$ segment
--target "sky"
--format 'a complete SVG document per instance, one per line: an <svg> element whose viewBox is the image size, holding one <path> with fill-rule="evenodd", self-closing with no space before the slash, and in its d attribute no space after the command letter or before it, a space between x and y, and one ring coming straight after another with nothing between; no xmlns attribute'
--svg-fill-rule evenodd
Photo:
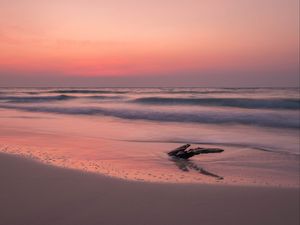
<svg viewBox="0 0 300 225"><path fill-rule="evenodd" d="M0 0L0 86L170 86L299 86L299 0L151 0L4 0Z"/></svg>

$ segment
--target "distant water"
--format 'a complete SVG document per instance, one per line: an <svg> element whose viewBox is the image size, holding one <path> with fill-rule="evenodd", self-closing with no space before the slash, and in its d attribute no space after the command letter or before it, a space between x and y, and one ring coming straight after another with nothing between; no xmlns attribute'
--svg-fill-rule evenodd
<svg viewBox="0 0 300 225"><path fill-rule="evenodd" d="M300 124L299 113L300 100L298 88L1 88L0 93L0 108L5 109L43 113L60 114L73 116L80 115L85 116L118 118L120 122L125 121L133 124L137 121L144 122L153 126L158 123L180 130L181 125L192 126L192 130L181 133L180 137L171 132L169 134L161 133L159 129L154 136L134 137L118 137L132 141L143 141L208 143L238 146L248 146L258 149L299 154L299 143L297 139ZM203 126L209 128L209 135L196 135L194 131Z"/></svg>

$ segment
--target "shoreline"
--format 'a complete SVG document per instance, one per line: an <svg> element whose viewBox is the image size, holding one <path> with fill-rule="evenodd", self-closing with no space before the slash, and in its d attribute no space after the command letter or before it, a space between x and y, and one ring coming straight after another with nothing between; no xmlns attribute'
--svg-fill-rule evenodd
<svg viewBox="0 0 300 225"><path fill-rule="evenodd" d="M105 160L91 160L75 159L69 158L63 154L52 153L48 151L42 151L38 148L31 149L29 146L21 146L15 147L4 145L0 146L0 153L31 160L42 165L51 166L63 169L69 169L81 172L89 173L120 180L132 182L141 182L159 184L199 184L232 186L257 187L291 188L300 188L300 182L294 177L293 185L285 184L283 175L275 177L274 172L281 172L277 170L273 172L269 171L261 177L258 177L260 181L251 180L247 181L247 177L242 177L243 173L240 174L237 172L232 171L231 177L224 176L226 177L223 179L219 179L201 174L199 172L191 170L187 172L182 171L178 168L174 168L181 166L166 157L164 160L168 163L172 162L174 165L169 164L168 168L174 167L173 173L159 166L153 170L149 170L149 175L146 171L134 172L135 170L118 169L118 162L115 166L113 160L112 162ZM228 151L224 154L216 155L204 155L195 160L189 161L191 163L195 166L200 163L211 160L215 160L221 157L227 157ZM241 152L242 159L241 164L243 161L243 157L247 156L248 153L243 150L234 150L229 153L229 157L239 157L239 152ZM255 168L252 168L250 163L249 165L245 164L243 170L248 169L248 175L255 176ZM257 152L259 155L255 157L263 156L264 160L271 153L267 152ZM217 168L220 174L222 174L222 165L214 165L214 168ZM277 160L278 155L273 153L273 160ZM271 160L267 163L272 164ZM290 177L288 181L292 181ZM253 156L251 151L250 156ZM233 175L236 175L235 180ZM263 178L267 179L264 182ZM237 162L232 161L233 164ZM260 154L266 154L265 156ZM276 178L281 178L277 180Z"/></svg>
<svg viewBox="0 0 300 225"><path fill-rule="evenodd" d="M263 188L286 189L292 189L299 190L300 194L300 180L299 182L299 186L269 185L254 184L244 183L222 183L222 179L215 179L215 181L210 183L202 182L192 182L194 181L188 182L189 181L178 182L167 180L169 181L161 181L163 180L154 181L142 179L134 179L111 175L99 172L100 171L93 171L85 169L73 167L68 167L57 164L51 164L33 156L22 154L23 155L2 151L0 149L0 159L2 155L15 158L21 160L25 160L43 166L65 170L68 170L84 174L98 176L104 178L116 180L123 182L136 183L151 184L156 185L195 185L195 186L199 185L218 186L224 187L255 188Z"/></svg>
<svg viewBox="0 0 300 225"><path fill-rule="evenodd" d="M279 171L277 168L274 172L272 166L269 171L268 165L272 164L270 159L265 158L272 156L271 160L274 164L284 159L279 153L259 152L252 152L238 149L232 150L226 150L224 154L204 155L189 162L196 166L204 164L204 170L209 164L205 164L207 162L213 162L212 167L218 173L224 175L222 160L230 159L237 156L241 161L234 159L231 163L233 164L231 170L228 170L227 174L222 180L201 174L199 172L191 170L188 172L181 171L178 165L163 154L165 163L169 163L167 167L162 167L158 164L156 168L146 171L139 171L130 167L118 168L121 161L116 162L108 160L92 160L71 158L63 154L57 152L53 153L45 148L43 152L38 147L32 148L29 146L16 146L0 145L0 153L15 156L34 161L43 165L89 173L130 182L141 182L159 184L195 184L222 185L227 186L260 187L289 188L299 188L300 184L295 174L291 178L287 171ZM254 168L248 161L251 158L254 160L263 160L256 163ZM264 161L266 164L266 168L260 167ZM290 159L284 163L286 166ZM243 173L249 177L243 177ZM286 157L295 157L286 155ZM213 163L220 161L222 163ZM229 167L228 163L224 165ZM260 155L252 155L255 153ZM239 165L244 163L242 167ZM259 168L255 168L257 164ZM286 183L284 179L288 179ZM293 159L298 161L298 158ZM238 171L233 170L238 168Z"/></svg>
<svg viewBox="0 0 300 225"><path fill-rule="evenodd" d="M239 143L238 140L247 136L246 140L252 143L261 137L263 143L274 139L275 135L280 134L275 130L264 130L231 126L235 133L227 133L224 127L206 126L193 126L186 124L157 124L144 121L131 122L123 120L116 120L112 118L81 116L70 116L51 114L23 112L11 110L1 110L0 115L5 117L1 120L0 139L0 151L25 156L36 159L43 163L61 167L77 169L102 174L127 180L136 180L159 183L196 183L253 186L273 186L300 187L298 180L299 176L299 155L285 154L279 154L275 152L260 151L251 148L251 145L241 146L227 146L217 143L222 139L229 143ZM190 160L194 165L189 167L189 172L184 172L179 162L172 161L166 153L182 144L175 143L171 140L179 140L178 137L189 137L183 143L191 143L195 140L210 138L210 147L225 149L221 154L205 154L194 157ZM292 149L298 142L294 132L283 135L281 139L276 137L278 148L284 143L289 143L288 149ZM225 179L217 181L212 177L202 174L195 170L196 166ZM193 144L192 147L209 147L204 144ZM149 140L149 143L139 142L142 140ZM74 129L74 121L76 121L76 129ZM160 142L154 140L165 140Z"/></svg>
<svg viewBox="0 0 300 225"><path fill-rule="evenodd" d="M203 184L183 184L134 182L111 178L105 176L51 166L17 156L0 153L0 163L2 167L0 174L1 181L0 192L0 225L43 224L69 225L96 224L128 225L135 224L155 225L166 224L221 224L278 224L295 225L299 223L299 189L293 188L253 187Z"/></svg>

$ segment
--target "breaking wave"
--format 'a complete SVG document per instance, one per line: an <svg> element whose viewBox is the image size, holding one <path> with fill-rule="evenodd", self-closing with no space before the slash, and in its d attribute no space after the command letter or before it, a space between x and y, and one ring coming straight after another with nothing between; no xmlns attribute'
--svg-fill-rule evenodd
<svg viewBox="0 0 300 225"><path fill-rule="evenodd" d="M121 94L128 93L125 91L109 90L93 90L77 89L69 89L71 90L65 89L55 90L49 91L46 93L50 93L67 94L107 94L111 93L116 94Z"/></svg>
<svg viewBox="0 0 300 225"><path fill-rule="evenodd" d="M166 122L186 122L212 124L237 124L259 126L267 127L288 128L299 129L299 117L297 113L288 113L288 114L277 112L236 112L232 111L224 112L213 112L205 111L189 112L167 111L142 110L138 109L115 108L89 107L59 107L41 106L37 107L33 106L15 105L6 105L2 104L0 107L2 108L22 110L36 112L56 113L60 114L81 115L95 115L110 116L124 119L137 120L144 120Z"/></svg>
<svg viewBox="0 0 300 225"><path fill-rule="evenodd" d="M57 101L67 100L77 98L73 96L63 95L58 95L56 96L37 96L33 97L29 96L10 96L0 97L0 100L3 100L10 103L21 103L32 102Z"/></svg>
<svg viewBox="0 0 300 225"><path fill-rule="evenodd" d="M54 95L56 96L6 96L0 97L0 100L4 101L8 103L36 103L41 102L60 101L69 100L82 98L83 99L102 100L115 100L123 98L122 96L103 96L99 95L83 96L60 95L59 95Z"/></svg>
<svg viewBox="0 0 300 225"><path fill-rule="evenodd" d="M300 103L299 99L261 99L239 98L175 98L153 97L146 97L142 98L138 98L131 101L133 102L142 104L165 105L193 105L214 106L237 107L243 108L262 109L290 109L295 110L299 109Z"/></svg>

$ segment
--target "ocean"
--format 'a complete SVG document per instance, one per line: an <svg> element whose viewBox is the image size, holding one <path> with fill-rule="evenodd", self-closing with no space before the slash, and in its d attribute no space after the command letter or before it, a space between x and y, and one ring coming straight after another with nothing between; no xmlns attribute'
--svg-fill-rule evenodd
<svg viewBox="0 0 300 225"><path fill-rule="evenodd" d="M255 170L270 164L268 168L272 173L278 169L274 164L266 159L272 158L273 162L280 161L278 165L287 167L287 173L297 175L297 163L299 163L299 130L300 122L299 111L300 101L298 88L0 88L0 143L3 151L21 153L45 161L45 157L38 154L48 154L48 158L59 156L67 160L74 160L79 162L62 164L67 167L78 167L80 160L101 164L108 172L98 171L111 175L112 170L119 171L114 173L117 177L141 180L167 181L160 173L158 168L163 168L164 174L176 173L170 168L172 163L165 155L166 151L187 143L197 146L216 146L223 149L227 152L212 156L204 156L203 160L207 162L206 166L222 174L232 174L233 168L230 161L236 166L243 167L240 162L244 162L248 169L241 175L246 180L249 172L249 164L256 163ZM204 182L198 175L192 174L187 181L199 180ZM168 177L169 182L178 182L177 178ZM131 169L139 172L140 176L130 172ZM247 182L254 180L252 172ZM245 161L245 154L250 154L248 160ZM85 170L90 170L90 166L84 165ZM199 157L194 162L201 162ZM150 166L153 172L148 172ZM265 160L259 163L258 159ZM155 176L153 171L158 172ZM109 166L104 166L108 162ZM230 172L226 171L230 167ZM61 160L58 164L62 165Z"/></svg>

